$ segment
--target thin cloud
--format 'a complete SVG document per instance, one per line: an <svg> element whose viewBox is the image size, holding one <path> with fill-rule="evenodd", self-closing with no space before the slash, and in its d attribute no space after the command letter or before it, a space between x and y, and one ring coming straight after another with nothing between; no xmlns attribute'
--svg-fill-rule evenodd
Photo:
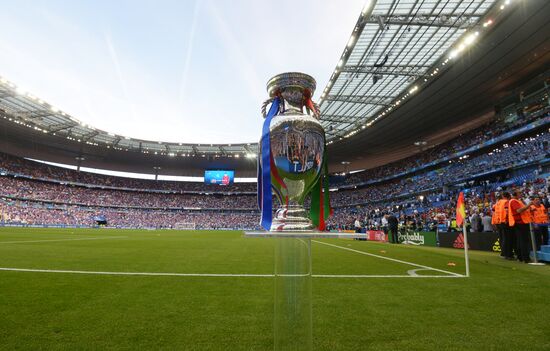
<svg viewBox="0 0 550 351"><path fill-rule="evenodd" d="M187 85L189 68L190 66L193 50L193 44L195 40L195 35L200 11L202 4L203 0L196 0L195 2L192 21L189 35L187 48L184 63L182 75L180 88L178 98L179 104L180 106L184 105L185 96Z"/></svg>
<svg viewBox="0 0 550 351"><path fill-rule="evenodd" d="M127 85L123 76L118 56L113 43L111 37L108 33L105 33L104 36L108 51L110 57L114 66L116 74L124 95L125 99L130 103L133 120L135 120L137 116L135 106L131 101L131 97L128 90Z"/></svg>
<svg viewBox="0 0 550 351"><path fill-rule="evenodd" d="M256 96L259 101L265 96L264 91L265 87L257 75L257 68L252 64L242 48L231 28L226 22L221 12L218 7L213 1L209 1L208 6L209 12L214 20L215 26L224 46L227 48L227 57L233 61L233 65L240 71L248 89L248 93L251 96Z"/></svg>

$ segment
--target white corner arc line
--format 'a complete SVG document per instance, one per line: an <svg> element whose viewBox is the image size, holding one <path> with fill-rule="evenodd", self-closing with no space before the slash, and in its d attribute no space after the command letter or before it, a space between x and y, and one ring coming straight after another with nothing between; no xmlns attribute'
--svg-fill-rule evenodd
<svg viewBox="0 0 550 351"><path fill-rule="evenodd" d="M435 268L427 266L409 262L401 260L383 256L378 255L369 253L362 251L349 248L341 246L314 240L311 241L314 242L325 245L334 247L345 250L369 256L387 260L404 264L435 271L448 274L455 276L463 276L460 274L456 273Z"/></svg>
<svg viewBox="0 0 550 351"><path fill-rule="evenodd" d="M0 241L0 244L9 244L30 243L55 242L70 241L98 240L111 239L129 238L127 237L129 236L112 236L110 237L100 237L78 238L61 239L41 240L30 240L8 241Z"/></svg>
<svg viewBox="0 0 550 351"><path fill-rule="evenodd" d="M271 278L275 277L275 274L242 274L220 273L181 273L159 272L133 272L99 271L68 270L46 269L18 268L4 267L0 267L0 271L24 272L37 273L79 274L86 275L103 275L126 276L165 276L188 277L241 277L264 278ZM369 278L463 278L463 275L428 275L424 276L400 275L346 275L314 274L311 278L356 278L360 279Z"/></svg>
<svg viewBox="0 0 550 351"><path fill-rule="evenodd" d="M408 274L412 276L418 276L420 275L416 272L426 270L431 270L429 269L422 268L418 268L416 269L412 269L407 271L407 275Z"/></svg>

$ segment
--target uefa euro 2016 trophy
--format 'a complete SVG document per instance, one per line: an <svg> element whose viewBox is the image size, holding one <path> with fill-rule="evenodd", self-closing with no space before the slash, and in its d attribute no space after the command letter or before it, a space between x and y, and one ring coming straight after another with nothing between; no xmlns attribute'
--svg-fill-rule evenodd
<svg viewBox="0 0 550 351"><path fill-rule="evenodd" d="M330 214L328 183L328 172L324 131L319 121L319 108L311 99L316 86L315 80L309 75L291 72L278 75L268 81L267 88L270 98L264 103L262 110L265 118L259 147L258 172L258 203L261 210L261 225L267 231L245 232L245 237L275 237L274 269L275 277L274 310L274 349L278 351L289 350L309 351L313 349L312 329L311 238L356 237L357 234L346 234L325 232L325 220ZM304 208L304 199L311 194L311 201L309 217ZM274 218L272 213L273 193L280 205Z"/></svg>
<svg viewBox="0 0 550 351"><path fill-rule="evenodd" d="M258 196L262 214L261 224L267 230L274 231L293 232L312 231L316 228L324 230L324 220L328 214L328 190L323 195L323 181L320 177L322 171L326 171L325 158L325 133L319 121L319 108L311 99L316 86L314 78L302 73L291 72L277 75L268 81L267 88L270 99L265 102L262 109L265 120L260 145L258 175ZM312 193L312 223L303 206L305 197ZM280 205L272 219L271 197L272 189ZM266 108L271 102L270 112L266 114Z"/></svg>

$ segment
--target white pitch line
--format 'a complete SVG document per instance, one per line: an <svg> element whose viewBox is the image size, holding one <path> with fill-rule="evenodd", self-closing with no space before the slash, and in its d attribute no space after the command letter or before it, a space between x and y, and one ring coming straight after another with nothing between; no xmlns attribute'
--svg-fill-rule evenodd
<svg viewBox="0 0 550 351"><path fill-rule="evenodd" d="M464 275L313 275L314 278L464 278Z"/></svg>
<svg viewBox="0 0 550 351"><path fill-rule="evenodd" d="M154 272L121 272L99 271L66 270L36 269L0 267L0 271L28 272L41 273L77 274L92 275L106 275L139 276L165 276L188 277L237 277L270 278L276 277L274 274L252 274L198 273L176 273ZM311 276L314 278L395 278L461 278L465 276L459 275L456 276L452 275L439 276L435 275L428 276L396 275L337 275L320 274Z"/></svg>
<svg viewBox="0 0 550 351"><path fill-rule="evenodd" d="M311 240L314 242L325 245L334 247L345 250L369 256L383 259L404 264L435 271L448 274L455 276L463 276L460 274L456 273L435 268L427 266L409 262L397 259L387 257L369 253L362 251L336 245L323 242L315 240Z"/></svg>
<svg viewBox="0 0 550 351"><path fill-rule="evenodd" d="M111 237L101 237L79 238L62 239L44 240L31 240L9 241L0 241L0 244L11 244L26 243L30 243L51 242L72 241L94 240L110 239L127 238L129 237L127 236L113 236Z"/></svg>
<svg viewBox="0 0 550 351"><path fill-rule="evenodd" d="M114 275L137 276L170 276L193 277L274 277L274 274L245 274L201 273L178 273L156 272L122 272L100 271L65 270L36 269L14 268L10 268L0 267L0 271L34 272L43 273L55 273L76 274L99 275Z"/></svg>

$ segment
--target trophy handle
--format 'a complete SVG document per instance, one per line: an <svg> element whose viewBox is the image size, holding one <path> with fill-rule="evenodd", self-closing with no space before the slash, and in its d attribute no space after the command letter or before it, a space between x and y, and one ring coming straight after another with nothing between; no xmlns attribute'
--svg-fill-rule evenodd
<svg viewBox="0 0 550 351"><path fill-rule="evenodd" d="M274 101L275 97L271 98L270 98L264 101L263 105L262 103L261 111L263 118L266 118L267 114L267 106L271 104Z"/></svg>

